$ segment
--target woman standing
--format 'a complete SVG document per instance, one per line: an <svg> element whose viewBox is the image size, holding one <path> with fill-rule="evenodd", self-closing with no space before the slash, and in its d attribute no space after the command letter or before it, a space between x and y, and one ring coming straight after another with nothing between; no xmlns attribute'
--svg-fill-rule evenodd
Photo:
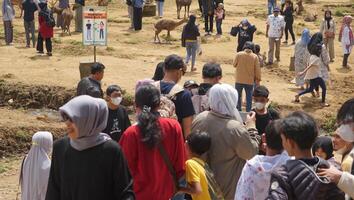
<svg viewBox="0 0 354 200"><path fill-rule="evenodd" d="M192 125L192 132L200 131L201 132L208 132L211 138L212 144L208 154L207 162L212 170L215 174L215 178L221 189L224 195L225 199L234 199L236 187L244 165L246 161L258 153L258 147L259 143L258 132L255 126L255 113L251 111L251 116L248 116L246 122L246 126L243 125L243 121L236 107L238 100L238 93L231 85L223 84L215 84L209 91L209 102L211 110L200 113L195 119Z"/></svg>
<svg viewBox="0 0 354 200"><path fill-rule="evenodd" d="M107 124L108 114L107 104L103 99L95 98L86 95L82 95L74 98L59 109L59 111L66 125L68 133L68 137L61 138L54 143L50 173L46 200L62 200L66 199L85 200L95 200L99 199L112 200L116 199L129 200L134 200L134 195L132 188L132 179L125 159L119 145L106 134L102 133Z"/></svg>
<svg viewBox="0 0 354 200"><path fill-rule="evenodd" d="M15 11L12 4L11 0L3 0L2 5L2 15L4 25L5 41L6 45L10 45L13 41L13 26L12 22L15 17Z"/></svg>
<svg viewBox="0 0 354 200"><path fill-rule="evenodd" d="M301 38L296 44L295 47L295 56L294 54L295 62L294 60L295 70L296 74L297 74L303 71L307 66L308 61L310 56L310 54L307 48L307 46L311 39L310 32L307 28L305 28L302 33ZM300 76L296 76L295 80L296 84L296 86L300 87L304 90L305 81L304 79L304 75Z"/></svg>
<svg viewBox="0 0 354 200"><path fill-rule="evenodd" d="M49 156L52 150L53 140L53 135L49 132L38 132L33 135L32 140L32 145L30 151L24 159L21 168L20 180L21 190L21 200L45 200L47 189L49 174L51 163Z"/></svg>
<svg viewBox="0 0 354 200"><path fill-rule="evenodd" d="M175 191L175 184L179 178L183 176L185 172L185 167L186 155L182 131L178 121L168 118L161 118L157 111L160 104L160 91L154 86L149 84L140 86L135 94L135 98L137 117L137 124L132 126L125 131L119 143L128 161L129 167L132 173L134 181L134 189L137 200L157 199L166 200L171 199ZM170 168L167 163L173 168L175 177L171 176Z"/></svg>
<svg viewBox="0 0 354 200"><path fill-rule="evenodd" d="M39 13L39 18L38 16L39 24L38 39L37 44L37 48L38 53L42 54L44 53L43 48L43 43L45 39L46 48L48 57L49 56L52 56L52 43L51 39L53 36L53 27L48 25L46 21L47 18L53 18L52 13L48 8L46 3L40 3L39 6L41 10Z"/></svg>
<svg viewBox="0 0 354 200"><path fill-rule="evenodd" d="M287 0L285 3L285 7L283 11L284 19L286 24L285 27L285 41L283 43L287 44L288 42L288 32L290 32L292 39L292 45L296 44L295 43L295 35L293 29L293 24L294 20L293 11L294 13L293 3L289 0Z"/></svg>
<svg viewBox="0 0 354 200"><path fill-rule="evenodd" d="M162 18L163 16L164 2L164 0L156 0L158 13L159 18Z"/></svg>
<svg viewBox="0 0 354 200"><path fill-rule="evenodd" d="M247 19L243 19L240 23L239 25L232 27L230 34L235 37L238 35L238 41L237 52L239 52L243 50L244 44L248 41L253 41L253 36L257 29L255 26L256 25L251 25L249 21Z"/></svg>
<svg viewBox="0 0 354 200"><path fill-rule="evenodd" d="M322 101L321 105L324 107L328 107L330 105L326 103L326 84L324 80L321 76L322 76L321 61L321 55L323 47L322 40L323 40L322 35L321 33L317 33L312 36L310 41L308 45L308 50L311 55L309 59L309 63L305 70L299 73L298 75L301 76L305 75L305 80L309 80L310 84L310 86L306 89L295 96L295 102L300 102L299 97L307 93L312 93L316 88L321 87L322 91Z"/></svg>
<svg viewBox="0 0 354 200"><path fill-rule="evenodd" d="M182 46L185 46L186 48L187 53L186 57L185 62L187 65L189 63L190 59L192 59L191 66L191 71L196 71L195 64L196 56L198 48L198 38L200 35L198 27L195 23L196 21L196 17L195 15L191 15L187 24L184 26L182 34Z"/></svg>
<svg viewBox="0 0 354 200"><path fill-rule="evenodd" d="M332 14L330 10L326 10L325 13L325 15L323 20L321 23L320 27L320 31L323 35L324 36L324 40L323 40L326 47L329 52L330 60L330 62L334 62L335 55L334 51L334 47L335 29L335 23L332 17Z"/></svg>
<svg viewBox="0 0 354 200"><path fill-rule="evenodd" d="M354 40L353 31L350 25L352 21L352 17L349 15L348 15L343 18L342 26L339 35L339 40L342 44L342 47L344 54L342 66L346 68L349 68L348 63L348 59L351 52L352 48L354 44Z"/></svg>

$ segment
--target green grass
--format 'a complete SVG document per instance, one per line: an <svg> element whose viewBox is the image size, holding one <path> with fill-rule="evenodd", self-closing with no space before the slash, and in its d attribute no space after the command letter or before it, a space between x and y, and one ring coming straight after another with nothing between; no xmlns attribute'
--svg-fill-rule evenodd
<svg viewBox="0 0 354 200"><path fill-rule="evenodd" d="M106 50L106 51L111 52L115 51L114 47L108 47L107 45Z"/></svg>
<svg viewBox="0 0 354 200"><path fill-rule="evenodd" d="M332 134L336 129L336 116L334 114L330 113L324 113L323 119L325 120L321 123L320 127L327 133Z"/></svg>

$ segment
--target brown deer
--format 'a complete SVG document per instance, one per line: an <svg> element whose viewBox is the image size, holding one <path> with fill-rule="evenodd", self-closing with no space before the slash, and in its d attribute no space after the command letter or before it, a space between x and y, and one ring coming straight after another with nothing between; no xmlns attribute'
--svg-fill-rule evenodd
<svg viewBox="0 0 354 200"><path fill-rule="evenodd" d="M192 0L176 0L177 12L177 18L180 19L180 12L183 6L184 6L185 10L184 14L184 18L186 18L186 13L188 18L189 14L190 8L190 6L192 2Z"/></svg>
<svg viewBox="0 0 354 200"><path fill-rule="evenodd" d="M98 0L98 6L107 6L108 4L108 0Z"/></svg>
<svg viewBox="0 0 354 200"><path fill-rule="evenodd" d="M21 0L12 0L12 4L13 6L17 5L19 8L21 12L20 13L20 19L22 17L23 13L23 9L22 5L23 1Z"/></svg>
<svg viewBox="0 0 354 200"><path fill-rule="evenodd" d="M70 8L70 6L67 8L63 9L62 14L63 19L63 23L62 32L65 33L65 31L68 32L69 35L71 35L70 29L70 25L73 18L73 12Z"/></svg>
<svg viewBox="0 0 354 200"><path fill-rule="evenodd" d="M159 33L163 30L167 30L167 41L170 37L170 31L174 30L177 27L188 21L187 19L182 19L182 20L177 22L173 20L169 19L161 19L154 25L155 29L155 36L154 41L155 43L157 39L160 44L161 42L159 37Z"/></svg>

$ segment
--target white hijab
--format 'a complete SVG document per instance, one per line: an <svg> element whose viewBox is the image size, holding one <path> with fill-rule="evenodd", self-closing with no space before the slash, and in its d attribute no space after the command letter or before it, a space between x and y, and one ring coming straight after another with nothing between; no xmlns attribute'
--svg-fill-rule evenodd
<svg viewBox="0 0 354 200"><path fill-rule="evenodd" d="M238 97L238 93L235 88L234 89L231 85L225 84L216 84L210 89L209 94L209 102L211 110L217 113L227 116L231 117L242 123L243 123L243 121L239 112L237 109Z"/></svg>
<svg viewBox="0 0 354 200"><path fill-rule="evenodd" d="M21 187L22 192L21 197L22 200L45 200L50 169L51 161L48 156L51 152L53 143L53 135L49 132L38 132L33 135L32 140L32 145L30 150L22 165L22 171L20 179Z"/></svg>

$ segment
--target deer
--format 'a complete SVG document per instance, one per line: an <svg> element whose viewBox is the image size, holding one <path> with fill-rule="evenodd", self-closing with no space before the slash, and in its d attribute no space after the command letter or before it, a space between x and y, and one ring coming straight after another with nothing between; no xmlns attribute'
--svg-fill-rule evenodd
<svg viewBox="0 0 354 200"><path fill-rule="evenodd" d="M12 4L13 6L17 5L19 8L21 12L20 13L20 19L22 17L23 13L23 9L22 5L23 1L21 0L12 0Z"/></svg>
<svg viewBox="0 0 354 200"><path fill-rule="evenodd" d="M71 22L73 18L73 12L71 8L70 9L70 5L66 8L59 8L59 7L54 4L56 4L58 0L53 1L49 2L52 12L57 14L58 15L62 15L63 21L63 23L61 27L63 35L66 32L68 32L69 35L71 35L70 26Z"/></svg>
<svg viewBox="0 0 354 200"><path fill-rule="evenodd" d="M184 19L181 20L176 22L176 21L169 19L162 19L160 20L154 25L155 29L155 36L154 41L155 43L157 39L159 44L160 43L161 43L159 36L159 33L163 30L167 30L167 41L170 37L170 31L174 30L177 27L188 21L185 17Z"/></svg>
<svg viewBox="0 0 354 200"><path fill-rule="evenodd" d="M180 12L183 6L184 6L185 10L184 14L184 18L186 18L186 13L188 17L189 16L190 6L192 2L192 0L176 0L177 12L177 19L180 19Z"/></svg>

